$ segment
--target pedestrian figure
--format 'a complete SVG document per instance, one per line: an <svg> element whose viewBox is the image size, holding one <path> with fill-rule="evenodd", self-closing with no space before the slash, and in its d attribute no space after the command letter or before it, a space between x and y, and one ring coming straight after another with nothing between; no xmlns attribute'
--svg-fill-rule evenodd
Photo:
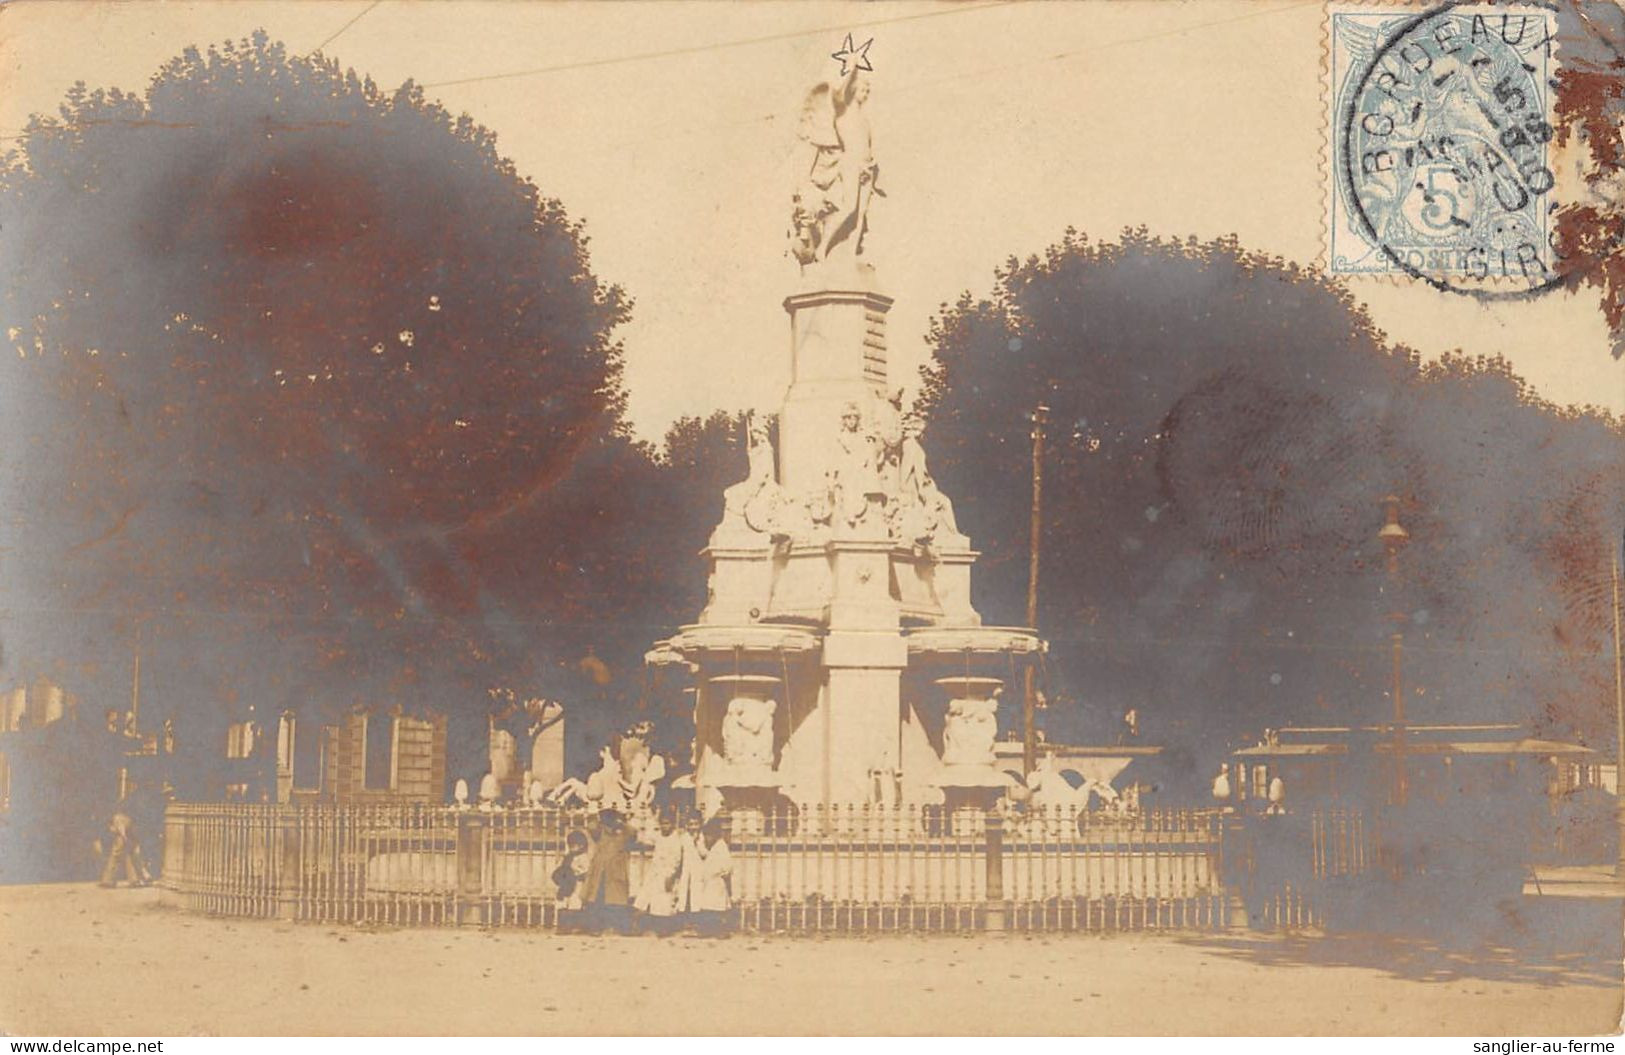
<svg viewBox="0 0 1625 1055"><path fill-rule="evenodd" d="M1118 742L1120 745L1138 743L1140 732L1137 708L1130 708L1124 713Z"/></svg>
<svg viewBox="0 0 1625 1055"><path fill-rule="evenodd" d="M584 881L583 902L588 928L599 931L608 929L623 933L629 931L632 923L629 883L630 845L633 835L620 811L611 809L600 812L597 833Z"/></svg>
<svg viewBox="0 0 1625 1055"><path fill-rule="evenodd" d="M558 918L557 925L559 931L565 933L579 932L586 927L582 917L584 884L590 867L592 852L592 844L586 832L577 829L569 832L565 840L566 854L551 876L557 891Z"/></svg>
<svg viewBox="0 0 1625 1055"><path fill-rule="evenodd" d="M1278 774L1270 781L1267 791L1268 804L1264 812L1270 816L1278 816L1287 813L1284 804L1284 782Z"/></svg>
<svg viewBox="0 0 1625 1055"><path fill-rule="evenodd" d="M651 856L634 907L640 913L643 926L651 932L663 934L671 933L677 920L678 885L682 872L685 836L677 830L674 815L668 810L660 815L657 834L653 837Z"/></svg>
<svg viewBox="0 0 1625 1055"><path fill-rule="evenodd" d="M732 870L731 851L724 837L721 822L715 818L702 826L697 817L690 820L688 837L684 839L682 873L679 883L680 892L679 907L695 931L704 936L721 936L729 931L727 915L731 900L731 880Z"/></svg>
<svg viewBox="0 0 1625 1055"><path fill-rule="evenodd" d="M127 800L121 800L115 809L109 823L110 842L100 881L100 886L109 888L116 887L118 874L121 868L131 886L145 885L144 864L141 860L131 811Z"/></svg>

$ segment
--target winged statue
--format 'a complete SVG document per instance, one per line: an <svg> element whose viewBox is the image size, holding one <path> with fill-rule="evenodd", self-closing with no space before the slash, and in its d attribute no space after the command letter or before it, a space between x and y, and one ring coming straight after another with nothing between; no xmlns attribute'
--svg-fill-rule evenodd
<svg viewBox="0 0 1625 1055"><path fill-rule="evenodd" d="M884 195L877 185L878 166L873 155L872 136L865 108L870 88L862 69L854 66L844 77L815 86L804 100L797 133L805 147L792 204L791 253L804 268L840 255L858 257L863 254L870 205L875 194Z"/></svg>

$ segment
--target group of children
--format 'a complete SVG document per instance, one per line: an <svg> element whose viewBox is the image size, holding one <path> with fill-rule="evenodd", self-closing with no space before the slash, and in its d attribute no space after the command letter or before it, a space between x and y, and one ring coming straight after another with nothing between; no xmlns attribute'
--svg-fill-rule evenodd
<svg viewBox="0 0 1625 1055"><path fill-rule="evenodd" d="M551 876L558 890L560 931L582 933L646 931L666 935L687 929L710 936L726 934L731 901L732 857L719 819L704 823L697 815L689 818L681 831L671 811L659 815L656 832L648 840L651 854L634 895L629 878L631 850L639 836L618 810L605 809L590 830L576 829L567 834L565 858Z"/></svg>

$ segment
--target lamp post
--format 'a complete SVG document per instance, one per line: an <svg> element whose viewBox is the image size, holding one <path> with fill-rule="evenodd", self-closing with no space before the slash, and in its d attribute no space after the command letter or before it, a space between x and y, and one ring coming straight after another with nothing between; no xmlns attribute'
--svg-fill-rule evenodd
<svg viewBox="0 0 1625 1055"><path fill-rule="evenodd" d="M1050 408L1041 403L1035 407L1032 417L1032 497L1030 527L1030 552L1026 618L1028 628L1037 629L1037 594L1040 557L1042 492L1042 456L1044 428ZM1036 699L1034 657L1030 658L1025 670L1023 706L1023 775L1030 776L1035 769L1037 745L1035 723Z"/></svg>
<svg viewBox="0 0 1625 1055"><path fill-rule="evenodd" d="M1619 589L1620 566L1619 555L1616 550L1611 556L1612 574L1612 597L1615 646L1616 719L1617 725L1615 776L1616 815L1619 837L1615 875L1625 879L1625 677L1622 673L1621 646L1621 623Z"/></svg>
<svg viewBox="0 0 1625 1055"><path fill-rule="evenodd" d="M1395 805L1404 805L1408 796L1407 777L1405 761L1406 739L1406 720L1402 674L1403 628L1406 617L1400 597L1399 580L1399 553L1409 541L1409 534L1398 520L1399 497L1391 494L1382 499L1386 509L1386 521L1378 533L1386 551L1386 572L1391 609L1388 616L1393 625L1391 634L1393 717L1393 779L1392 800Z"/></svg>

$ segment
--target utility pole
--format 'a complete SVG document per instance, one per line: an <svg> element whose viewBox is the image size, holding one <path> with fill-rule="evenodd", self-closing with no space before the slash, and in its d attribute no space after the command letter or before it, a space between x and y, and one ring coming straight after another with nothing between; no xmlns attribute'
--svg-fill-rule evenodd
<svg viewBox="0 0 1625 1055"><path fill-rule="evenodd" d="M132 702L131 711L132 719L131 723L134 728L139 729L140 683L141 656L138 644L134 651L134 658L132 680Z"/></svg>
<svg viewBox="0 0 1625 1055"><path fill-rule="evenodd" d="M1042 457L1044 428L1049 410L1047 405L1041 403L1036 406L1032 415L1032 496L1030 530L1030 553L1026 619L1028 628L1036 629L1042 512ZM1036 738L1035 719L1036 701L1035 666L1038 660L1036 653L1029 660L1025 670L1023 706L1023 774L1030 775L1036 767Z"/></svg>
<svg viewBox="0 0 1625 1055"><path fill-rule="evenodd" d="M1392 800L1395 805L1404 805L1409 797L1405 759L1406 746L1406 718L1402 674L1403 625L1407 617L1401 602L1398 555L1409 540L1409 534L1400 524L1398 518L1399 497L1390 494L1383 500L1387 511L1386 522L1378 534L1387 551L1386 573L1392 608L1388 617L1393 624L1391 637L1392 655L1393 737L1393 779Z"/></svg>
<svg viewBox="0 0 1625 1055"><path fill-rule="evenodd" d="M1612 574L1612 594L1615 648L1615 668L1617 729L1615 775L1616 815L1620 838L1615 870L1615 875L1625 879L1625 678L1622 674L1621 647L1621 623L1619 589L1620 567L1618 549L1611 554Z"/></svg>

